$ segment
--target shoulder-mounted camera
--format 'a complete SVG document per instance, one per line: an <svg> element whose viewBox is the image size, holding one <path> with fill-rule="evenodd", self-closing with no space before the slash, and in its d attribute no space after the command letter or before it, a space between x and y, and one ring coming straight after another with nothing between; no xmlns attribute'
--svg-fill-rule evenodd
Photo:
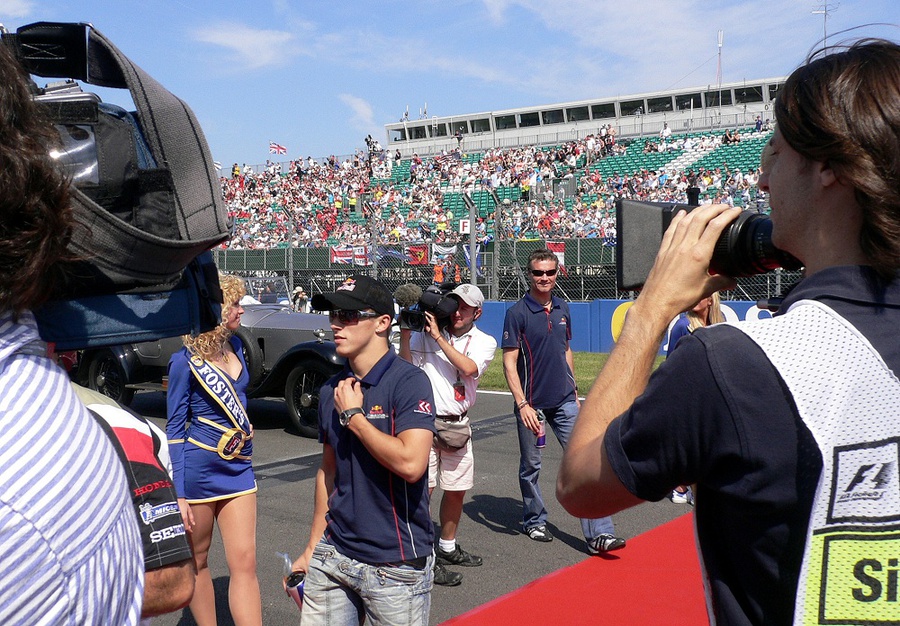
<svg viewBox="0 0 900 626"><path fill-rule="evenodd" d="M10 50L26 71L35 76L67 79L35 90L35 100L41 103L60 133L60 143L50 153L70 181L70 196L74 222L69 251L77 260L67 268L67 283L36 314L42 337L64 350L147 340L208 330L218 324L221 298L216 271L209 249L229 238L231 226L210 152L201 128L190 108L130 60L100 32L88 24L40 22L24 26L11 33L0 27L0 43ZM83 91L77 81L93 85L127 90L137 110L131 112L102 102L97 95Z"/></svg>
<svg viewBox="0 0 900 626"><path fill-rule="evenodd" d="M448 296L456 286L456 283L444 283L438 286L432 285L425 288L415 303L401 308L399 316L400 328L415 331L423 331L426 323L425 312L429 312L433 314L441 328L449 324L450 317L455 313L458 307L458 300Z"/></svg>

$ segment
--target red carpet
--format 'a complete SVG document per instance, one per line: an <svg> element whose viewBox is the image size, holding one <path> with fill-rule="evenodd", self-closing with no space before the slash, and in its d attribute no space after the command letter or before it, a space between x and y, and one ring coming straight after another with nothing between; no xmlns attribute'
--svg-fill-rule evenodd
<svg viewBox="0 0 900 626"><path fill-rule="evenodd" d="M693 531L693 514L687 514L628 541L627 546L607 558L593 557L538 579L510 593L445 622L441 626L481 625L502 626L604 624L649 626L654 625L708 625L699 563Z"/></svg>

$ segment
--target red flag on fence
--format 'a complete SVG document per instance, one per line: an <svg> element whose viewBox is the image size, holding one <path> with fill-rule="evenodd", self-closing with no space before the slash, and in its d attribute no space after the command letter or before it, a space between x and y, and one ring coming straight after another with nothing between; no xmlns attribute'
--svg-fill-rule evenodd
<svg viewBox="0 0 900 626"><path fill-rule="evenodd" d="M559 260L559 268L564 276L569 276L565 267L565 262L564 258L565 254L565 242L547 242L547 248L551 251L555 253Z"/></svg>
<svg viewBox="0 0 900 626"><path fill-rule="evenodd" d="M369 254L369 250L368 246L355 246L353 249L353 265L366 266L373 264Z"/></svg>
<svg viewBox="0 0 900 626"><path fill-rule="evenodd" d="M429 264L428 248L427 244L420 244L418 245L411 245L407 246L407 253L410 265L425 265Z"/></svg>
<svg viewBox="0 0 900 626"><path fill-rule="evenodd" d="M338 246L336 247L331 247L330 262L333 264L353 264L353 248L350 246Z"/></svg>

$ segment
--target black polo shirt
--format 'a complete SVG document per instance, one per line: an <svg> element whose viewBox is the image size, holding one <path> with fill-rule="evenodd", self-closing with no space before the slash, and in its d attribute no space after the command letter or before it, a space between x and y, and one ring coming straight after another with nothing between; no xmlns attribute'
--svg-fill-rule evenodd
<svg viewBox="0 0 900 626"><path fill-rule="evenodd" d="M532 297L528 292L522 299L506 311L501 348L518 348L517 371L522 388L530 405L536 409L555 408L576 398L575 380L565 356L572 337L570 314L568 304L560 298L553 296L550 310L546 309Z"/></svg>
<svg viewBox="0 0 900 626"><path fill-rule="evenodd" d="M811 506L822 465L821 454L798 413L782 379L758 346L740 331L726 324L701 329L681 340L678 350L652 375L647 388L628 411L610 424L604 444L613 468L625 487L639 498L654 501L662 499L677 485L697 483L696 517L700 547L709 580L715 614L719 624L790 624ZM880 288L869 267L838 267L824 270L802 281L786 296L782 311L802 298L825 303L853 324L872 344L895 374L900 372L900 279Z"/></svg>

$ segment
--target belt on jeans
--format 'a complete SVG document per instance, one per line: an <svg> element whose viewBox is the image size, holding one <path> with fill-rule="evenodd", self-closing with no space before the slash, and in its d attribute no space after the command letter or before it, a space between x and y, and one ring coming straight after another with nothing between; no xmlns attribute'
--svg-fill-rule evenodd
<svg viewBox="0 0 900 626"><path fill-rule="evenodd" d="M398 562L376 564L376 566L396 567L405 566L409 566L417 570L424 570L427 564L427 555L413 559L405 560Z"/></svg>
<svg viewBox="0 0 900 626"><path fill-rule="evenodd" d="M462 413L464 414L458 415L437 415L436 418L446 422L458 422L467 416L467 412Z"/></svg>

